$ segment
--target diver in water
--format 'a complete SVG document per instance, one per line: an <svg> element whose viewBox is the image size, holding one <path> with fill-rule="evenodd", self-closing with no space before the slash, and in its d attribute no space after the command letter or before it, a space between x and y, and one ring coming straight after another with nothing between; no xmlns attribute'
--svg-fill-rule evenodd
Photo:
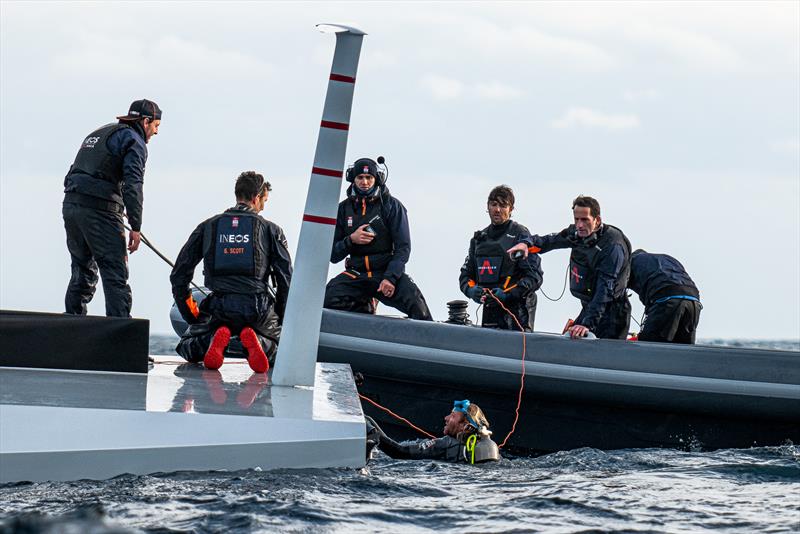
<svg viewBox="0 0 800 534"><path fill-rule="evenodd" d="M371 418L367 416L367 457L369 458L371 450L376 446L393 459L427 459L442 460L455 463L462 462L473 464L501 460L498 445L492 440L488 421L479 406L467 400L454 401L453 410L444 419L444 436L439 438L404 441L399 443L388 437Z"/></svg>

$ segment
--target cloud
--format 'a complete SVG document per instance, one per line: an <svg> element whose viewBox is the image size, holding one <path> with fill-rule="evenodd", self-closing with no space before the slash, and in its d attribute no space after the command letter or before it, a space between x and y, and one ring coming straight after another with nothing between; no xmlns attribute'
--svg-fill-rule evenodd
<svg viewBox="0 0 800 534"><path fill-rule="evenodd" d="M642 101L650 101L658 99L662 96L660 94L657 90L650 88L645 89L635 90L627 90L623 92L623 98L627 101L631 102Z"/></svg>
<svg viewBox="0 0 800 534"><path fill-rule="evenodd" d="M434 25L436 30L430 33L434 46L425 49L426 57L446 58L455 50L472 57L473 61L484 60L512 62L516 65L529 64L548 65L580 72L602 72L615 68L618 64L617 58L603 48L589 41L555 34L559 31L542 31L538 22L510 24L491 22L493 16L481 15L479 10L473 14L454 13L451 8L444 12L426 12L415 20L414 24Z"/></svg>
<svg viewBox="0 0 800 534"><path fill-rule="evenodd" d="M486 82L473 84L468 84L457 79L433 75L429 75L421 79L420 85L431 93L434 98L441 100L454 100L463 97L470 97L487 100L511 100L523 96L523 91L516 87L497 81Z"/></svg>
<svg viewBox="0 0 800 534"><path fill-rule="evenodd" d="M274 68L257 58L236 51L214 48L202 43L167 35L150 44L134 38L127 39L118 35L86 34L76 39L78 45L55 56L50 65L54 74L64 76L96 76L129 79L132 73L157 73L159 77L181 78L188 76L209 79L250 79L268 77Z"/></svg>
<svg viewBox="0 0 800 534"><path fill-rule="evenodd" d="M588 128L600 128L612 131L617 131L630 129L639 127L640 123L638 116L633 114L608 114L587 108L577 107L572 107L567 110L563 116L551 122L553 128L564 129L576 126Z"/></svg>
<svg viewBox="0 0 800 534"><path fill-rule="evenodd" d="M770 149L776 153L796 156L800 155L800 137L791 137L782 139L775 140L770 143Z"/></svg>
<svg viewBox="0 0 800 534"><path fill-rule="evenodd" d="M382 68L389 67L393 67L397 65L397 59L393 54L380 50L368 51L364 53L364 64L368 63L373 66Z"/></svg>
<svg viewBox="0 0 800 534"><path fill-rule="evenodd" d="M521 97L523 93L520 89L497 81L494 81L489 83L480 83L475 86L474 91L477 96L491 100L509 100Z"/></svg>
<svg viewBox="0 0 800 534"><path fill-rule="evenodd" d="M441 76L431 75L424 77L421 81L421 85L429 91L436 99L443 100L450 100L458 98L464 93L464 84L458 80Z"/></svg>
<svg viewBox="0 0 800 534"><path fill-rule="evenodd" d="M745 70L745 62L743 57L730 45L702 31L681 28L641 21L627 26L624 31L629 38L644 47L651 47L664 53L693 68L716 72L732 72Z"/></svg>

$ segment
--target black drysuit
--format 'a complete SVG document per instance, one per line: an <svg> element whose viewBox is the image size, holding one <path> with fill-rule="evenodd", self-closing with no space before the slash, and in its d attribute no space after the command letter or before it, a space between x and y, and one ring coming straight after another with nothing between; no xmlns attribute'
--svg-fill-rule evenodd
<svg viewBox="0 0 800 534"><path fill-rule="evenodd" d="M251 327L257 334L266 354L272 358L276 349L274 340L269 337L269 314L273 310L282 324L292 273L291 258L282 228L260 216L245 204L239 203L234 207L201 223L192 233L178 255L170 279L176 305L189 326L175 350L183 357L191 362L202 361L217 328L224 325L230 328L233 335L237 335L245 327ZM202 260L204 264L204 283L213 293L201 303L198 317L193 314L188 301L192 295L189 287L196 265ZM273 276L278 286L274 303L267 289L269 276Z"/></svg>
<svg viewBox="0 0 800 534"><path fill-rule="evenodd" d="M367 196L359 196L352 185L347 190L348 198L339 204L330 262L336 264L347 257L344 271L329 281L326 287L324 303L325 308L365 313L374 313L373 298L406 314L412 319L432 320L427 304L419 288L405 272L405 266L409 259L411 248L410 232L406 210L400 201L391 196L387 187L376 185L375 193ZM374 231L375 237L368 245L353 244L349 236L363 224L369 224ZM394 294L389 298L376 291L384 278L395 286Z"/></svg>
<svg viewBox="0 0 800 534"><path fill-rule="evenodd" d="M144 131L139 123L112 123L95 130L85 138L64 180L65 195L62 208L68 248L71 258L71 277L65 296L65 312L86 315L88 304L94 296L99 273L103 280L107 316L129 317L132 304L132 293L127 281L129 276L123 216L125 211L132 231L140 231L142 222L143 182L147 154Z"/></svg>
<svg viewBox="0 0 800 534"><path fill-rule="evenodd" d="M555 249L571 248L569 270L570 292L581 301L582 309L574 324L585 326L599 338L616 339L626 339L629 327L631 306L627 296L626 290L630 269L631 246L626 236L618 228L604 223L598 230L585 238L578 238L575 226L571 225L560 232L543 236L533 235L530 244L539 248L542 254Z"/></svg>
<svg viewBox="0 0 800 534"><path fill-rule="evenodd" d="M525 331L533 331L536 308L536 292L542 284L543 276L540 257L536 254L529 254L527 258L512 261L506 251L516 244L530 239L531 235L526 227L511 220L499 225L491 225L475 233L469 244L469 251L460 272L459 283L462 293L469 297L470 290L474 287L493 289L500 288L505 296L503 303L516 317ZM491 296L486 296L481 326L518 331L517 323L497 303Z"/></svg>
<svg viewBox="0 0 800 534"><path fill-rule="evenodd" d="M631 271L628 287L639 295L641 301L645 306L645 317L638 339L642 341L654 341L693 344L702 306L699 300L699 290L679 261L669 255L648 253L642 250L636 250L631 257Z"/></svg>

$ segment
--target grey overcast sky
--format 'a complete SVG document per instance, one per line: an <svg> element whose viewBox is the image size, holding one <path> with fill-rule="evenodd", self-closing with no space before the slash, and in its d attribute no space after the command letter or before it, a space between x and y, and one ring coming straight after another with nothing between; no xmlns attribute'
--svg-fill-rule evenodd
<svg viewBox="0 0 800 534"><path fill-rule="evenodd" d="M413 249L407 270L423 290L436 319L445 319L445 301L461 297L456 280L472 233L489 223L484 206L489 189L503 182L513 187L518 200L513 217L535 233L557 232L571 222L571 200L581 192L600 199L604 220L623 229L635 247L680 258L700 288L704 305L699 337L798 339L800 329L800 2L375 3L97 2L2 2L0 21L0 307L60 312L70 271L61 214L64 175L85 135L125 111L132 99L152 98L165 110L161 131L148 146L143 233L173 259L193 228L205 218L233 204L233 181L240 171L254 169L266 174L274 189L264 215L285 228L292 252L296 246L335 38L314 31L317 22L354 24L366 31L356 87L347 158L385 155L390 169L389 186L410 212ZM144 247L130 257L133 315L151 319L151 333L169 333L169 267ZM540 297L536 329L555 332L579 312L579 302L568 294L556 304ZM552 297L561 293L568 253L559 250L543 256L544 290ZM89 313L105 313L100 288ZM634 315L638 319L643 308L634 297Z"/></svg>

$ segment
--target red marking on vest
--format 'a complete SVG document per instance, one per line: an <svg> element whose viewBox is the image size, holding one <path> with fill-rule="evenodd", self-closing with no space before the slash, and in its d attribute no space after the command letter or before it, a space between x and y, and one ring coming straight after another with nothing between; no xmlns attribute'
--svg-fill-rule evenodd
<svg viewBox="0 0 800 534"><path fill-rule="evenodd" d="M232 220L232 227L234 228L238 228L239 223L239 219L238 217L234 217Z"/></svg>
<svg viewBox="0 0 800 534"><path fill-rule="evenodd" d="M342 178L343 174L342 171L335 170L315 167L312 167L312 174Z"/></svg>
<svg viewBox="0 0 800 534"><path fill-rule="evenodd" d="M581 279L581 276L579 275L577 267L573 266L572 271L572 276L574 277L575 283L575 284L579 284Z"/></svg>
<svg viewBox="0 0 800 534"><path fill-rule="evenodd" d="M349 130L349 126L347 123L343 123L321 120L321 127L325 128L341 130L345 130L345 131Z"/></svg>
<svg viewBox="0 0 800 534"><path fill-rule="evenodd" d="M306 214L305 213L302 220L305 221L315 223L332 225L336 225L336 219Z"/></svg>
<svg viewBox="0 0 800 534"><path fill-rule="evenodd" d="M479 274L486 274L486 271L488 271L488 274L494 274L494 270L488 259L485 259L482 265L479 269Z"/></svg>
<svg viewBox="0 0 800 534"><path fill-rule="evenodd" d="M348 83L355 83L355 78L353 77L338 74L332 73L331 72L330 79L330 80Z"/></svg>

